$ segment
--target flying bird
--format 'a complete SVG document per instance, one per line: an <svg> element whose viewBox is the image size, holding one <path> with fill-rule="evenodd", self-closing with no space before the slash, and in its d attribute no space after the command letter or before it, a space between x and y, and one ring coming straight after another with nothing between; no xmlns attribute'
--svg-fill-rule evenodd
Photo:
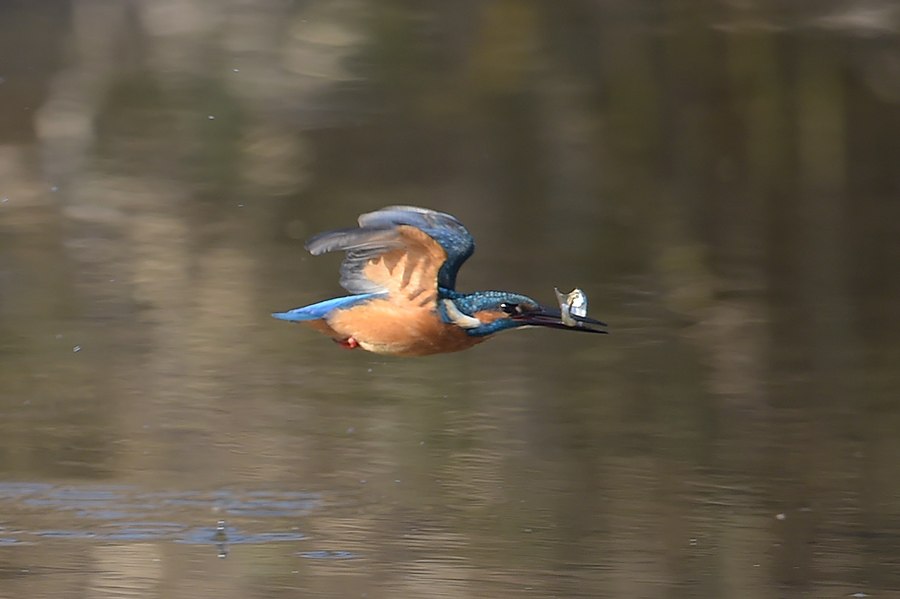
<svg viewBox="0 0 900 599"><path fill-rule="evenodd" d="M409 206L391 206L359 216L357 227L324 232L306 241L306 248L313 256L333 251L346 251L341 268L340 285L352 294L271 315L279 319L303 323L331 337L341 346L350 349L360 347L373 353L398 356L420 356L453 352L467 349L504 330L529 326L536 326L595 333L607 333L598 327L607 325L588 316L545 306L524 295L503 291L456 292L455 287L457 272L474 251L474 241L468 230L453 216L428 209Z"/></svg>

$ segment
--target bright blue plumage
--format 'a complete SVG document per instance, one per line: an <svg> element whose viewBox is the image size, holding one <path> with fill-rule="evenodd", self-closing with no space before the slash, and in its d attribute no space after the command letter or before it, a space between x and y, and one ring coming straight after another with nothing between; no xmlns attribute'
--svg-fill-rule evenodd
<svg viewBox="0 0 900 599"><path fill-rule="evenodd" d="M302 322L330 336L344 348L360 347L376 353L404 356L417 356L464 350L501 331L526 326L537 326L597 333L607 332L593 327L605 326L601 321L567 313L565 321L560 309L543 306L524 295L500 291L460 293L455 290L457 272L474 251L474 241L468 230L453 216L422 208L407 206L393 206L359 216L358 227L325 232L308 240L306 247L314 255L335 251L346 251L342 264L340 284L352 294L272 315L283 320Z"/></svg>
<svg viewBox="0 0 900 599"><path fill-rule="evenodd" d="M335 298L323 301L310 305L285 312L277 313L273 313L272 316L282 320L300 322L320 319L324 318L327 314L336 309L346 309L369 300L375 297L379 297L380 294L360 294Z"/></svg>

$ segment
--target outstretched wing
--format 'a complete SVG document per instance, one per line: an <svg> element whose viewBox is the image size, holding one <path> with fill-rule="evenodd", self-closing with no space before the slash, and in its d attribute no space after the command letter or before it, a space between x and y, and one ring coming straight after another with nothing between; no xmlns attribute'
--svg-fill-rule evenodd
<svg viewBox="0 0 900 599"><path fill-rule="evenodd" d="M359 216L359 227L326 232L307 240L306 247L313 255L342 250L348 252L341 266L341 285L352 293L406 293L410 300L433 300L438 286L449 289L455 289L456 274L463 263L474 252L474 242L468 230L453 216L423 208L407 206L393 206Z"/></svg>

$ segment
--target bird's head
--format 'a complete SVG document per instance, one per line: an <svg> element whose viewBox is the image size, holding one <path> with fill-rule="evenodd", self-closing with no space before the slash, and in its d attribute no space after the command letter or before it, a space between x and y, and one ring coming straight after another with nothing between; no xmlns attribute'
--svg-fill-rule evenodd
<svg viewBox="0 0 900 599"><path fill-rule="evenodd" d="M560 309L544 306L524 295L499 291L484 291L468 294L454 294L439 300L439 310L444 321L464 328L469 336L483 337L505 330L519 327L536 326L595 333L608 333L596 326L608 326L601 321L586 317L571 315L576 325L570 326L564 323Z"/></svg>

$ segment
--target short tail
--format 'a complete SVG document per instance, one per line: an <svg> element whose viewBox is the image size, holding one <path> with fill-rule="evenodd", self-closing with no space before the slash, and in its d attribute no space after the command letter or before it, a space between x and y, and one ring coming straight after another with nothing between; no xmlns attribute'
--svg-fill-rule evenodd
<svg viewBox="0 0 900 599"><path fill-rule="evenodd" d="M285 312L280 312L272 313L271 316L275 318L287 321L291 321L298 322L317 319L317 317L304 313L304 308L299 308L297 309Z"/></svg>
<svg viewBox="0 0 900 599"><path fill-rule="evenodd" d="M287 321L299 322L322 319L326 317L332 311L338 309L346 309L382 294L363 294L361 295L345 296L327 300L310 305L283 312L272 313L272 317Z"/></svg>

